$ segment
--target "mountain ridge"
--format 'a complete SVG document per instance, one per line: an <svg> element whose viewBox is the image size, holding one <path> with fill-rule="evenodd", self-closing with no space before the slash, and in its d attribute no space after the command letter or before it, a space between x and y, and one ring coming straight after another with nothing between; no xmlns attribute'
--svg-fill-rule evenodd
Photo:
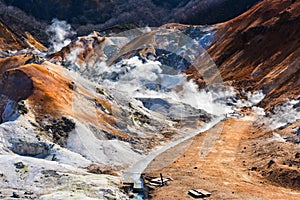
<svg viewBox="0 0 300 200"><path fill-rule="evenodd" d="M111 1L85 1L81 0L73 1L68 0L63 2L57 0L45 1L29 1L23 2L11 0L2 0L0 3L0 16L2 20L8 22L13 30L21 35L26 31L29 32L36 38L45 45L48 45L48 41L44 31L51 22L53 18L57 18L61 20L65 20L70 23L79 35L86 35L95 30L100 31L112 28L116 26L126 27L126 24L131 24L131 26L141 27L146 26L158 27L166 23L173 22L192 24L196 22L196 24L209 24L225 21L236 16L254 5L259 0L253 0L245 2L234 0L215 0L212 2L203 1L199 2L191 0L184 6L177 8L177 3L170 8L163 5L167 1L155 4L151 1L132 1L128 2L123 0ZM215 9L218 11L212 15L208 14ZM191 16L187 13L196 14L195 16ZM189 12L192 8L196 12ZM20 24L26 24L26 26L20 26ZM193 18L195 21L188 21ZM170 1L172 5L175 2Z"/></svg>

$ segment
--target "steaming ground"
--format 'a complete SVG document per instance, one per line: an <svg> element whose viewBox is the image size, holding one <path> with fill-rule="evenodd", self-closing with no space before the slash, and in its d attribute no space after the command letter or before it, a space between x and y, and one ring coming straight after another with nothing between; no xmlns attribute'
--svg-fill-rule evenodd
<svg viewBox="0 0 300 200"><path fill-rule="evenodd" d="M187 76L183 72L188 67L186 61L192 62L199 54L199 52L204 54L204 59L209 59L204 50L201 46L208 46L213 39L214 27L202 27L189 30L191 38L186 35L166 29L156 33L155 38L159 49L166 49L167 53L158 54L149 52L147 57L135 56L128 59L122 59L118 62L110 66L108 62L116 55L121 55L129 52L124 52L123 47L131 45L133 50L139 46L135 46L130 43L140 37L146 40L148 39L147 33L152 30L149 27L142 31L142 37L140 30L132 31L119 36L114 36L102 38L93 34L87 37L80 37L74 42L71 48L71 52L66 54L64 62L69 69L76 71L81 75L86 78L101 85L109 91L119 91L134 99L141 100L144 104L146 99L156 99L160 103L151 102L151 106L148 105L148 109L164 111L164 114L170 113L177 118L181 116L186 117L186 114L182 115L186 106L195 109L197 114L202 110L212 115L224 115L233 111L232 106L228 106L229 102L235 98L236 94L233 88L220 86L216 87L212 86L199 92L198 87L192 80L188 81ZM91 50L97 56L91 57L87 56L84 63L79 58L86 49ZM94 42L101 42L98 48L93 48ZM173 63L165 63L173 58L178 60ZM198 35L194 40L193 35Z"/></svg>
<svg viewBox="0 0 300 200"><path fill-rule="evenodd" d="M178 34L171 28L161 31L148 28L144 30L137 30L136 35L122 36L118 35L103 37L96 33L71 41L67 38L74 33L66 22L53 20L53 24L47 29L51 37L50 53L45 57L37 50L24 52L35 54L24 68L30 77L35 77L33 84L38 87L33 95L40 93L55 96L52 100L59 102L56 111L63 106L62 116L74 122L75 126L68 134L56 141L51 136L57 127L47 127L47 125L58 121L45 113L33 113L36 104L32 105L27 101L21 103L2 95L4 107L1 118L0 131L0 149L1 155L9 170L1 169L4 178L3 187L22 189L22 180L29 181L31 185L24 189L29 190L31 186L36 194L46 199L71 195L75 187L72 181L78 181L79 189L78 198L92 199L97 195L104 197L111 195L116 199L122 199L124 195L118 190L114 180L110 181L110 176L99 175L95 180L87 180L81 177L89 177L83 169L95 165L100 168L111 167L109 172L115 175L119 172L145 159L158 146L172 147L186 137L196 135L201 128L227 117L248 120L251 116L242 117L247 109L255 113L258 120L266 125L272 130L287 126L299 120L299 99L289 100L271 110L266 111L258 105L266 96L262 90L252 92L238 91L219 80L215 82L210 82L202 89L185 73L196 58L203 57L203 63L210 65L211 72L219 71L201 46L208 47L214 39L215 27L206 26L196 27L184 27L191 37ZM59 187L52 187L49 195L45 192L49 175L55 179L53 184L57 182L62 183L63 190L58 193ZM274 133L270 140L286 142L279 134ZM23 116L19 111L21 106L30 108ZM30 182L31 177L38 177L43 180L36 182ZM149 41L150 45L146 46L140 45L140 41ZM39 78L36 71L50 76ZM9 56L15 56L23 52L10 52ZM48 170L40 166L52 163ZM47 102L37 104L43 109ZM91 185L99 182L104 183L97 187ZM153 42L152 38L154 33L159 34ZM7 177L8 173L14 173L13 177ZM48 87L43 81L53 84ZM44 124L47 129L41 131ZM145 168L143 164L139 173ZM71 166L77 167L73 172ZM10 159L5 155L12 155ZM194 35L200 36L194 39ZM93 188L87 192L88 188Z"/></svg>
<svg viewBox="0 0 300 200"><path fill-rule="evenodd" d="M258 123L266 125L270 130L274 130L280 128L282 128L288 125L292 124L296 122L300 119L299 104L300 101L299 98L290 100L288 99L275 107L267 112L264 112L263 108L255 107L252 108L255 113L259 116L258 119Z"/></svg>

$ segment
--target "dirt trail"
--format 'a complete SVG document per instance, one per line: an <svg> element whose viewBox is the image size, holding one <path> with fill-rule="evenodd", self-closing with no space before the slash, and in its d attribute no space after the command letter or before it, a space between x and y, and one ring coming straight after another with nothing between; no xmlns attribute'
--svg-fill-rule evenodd
<svg viewBox="0 0 300 200"><path fill-rule="evenodd" d="M137 162L135 163L128 169L123 173L123 182L130 183L134 183L134 187L140 188L142 184L141 180L141 176L150 163L162 154L167 151L175 147L179 144L186 144L186 141L189 141L189 139L200 133L210 129L221 121L222 117L220 117L213 120L197 130L191 131L193 132L188 133L183 137L176 140L151 153ZM164 162L164 166L168 166L168 162ZM174 153L176 152L171 150L171 152L173 152L172 158L174 158Z"/></svg>
<svg viewBox="0 0 300 200"><path fill-rule="evenodd" d="M158 166L166 159L172 157L176 154L177 150L185 149L181 146L172 149L156 158L145 171L147 176L158 176L160 172L165 176L171 176L174 180L167 186L155 190L152 194L154 199L194 199L187 194L188 190L194 188L201 188L210 191L213 195L208 199L277 199L283 200L300 199L300 192L272 185L255 172L250 170L247 164L252 158L247 158L245 153L249 144L247 139L250 137L252 126L252 121L248 121L237 119L228 119L224 122L222 122L210 130L196 136L191 144L180 158L172 162L169 166L159 169ZM187 145L187 143L181 145Z"/></svg>

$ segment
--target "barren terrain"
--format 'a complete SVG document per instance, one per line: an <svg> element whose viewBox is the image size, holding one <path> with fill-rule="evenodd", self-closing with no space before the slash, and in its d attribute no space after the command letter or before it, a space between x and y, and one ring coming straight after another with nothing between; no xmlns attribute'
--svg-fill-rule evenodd
<svg viewBox="0 0 300 200"><path fill-rule="evenodd" d="M253 167L258 158L251 155L253 148L253 137L257 138L260 133L252 134L256 131L253 125L253 118L246 117L249 119L229 119L220 123L210 130L196 136L192 142L187 142L163 154L154 161L146 170L146 176L158 177L160 172L165 177L171 176L174 180L170 182L168 186L161 187L151 192L153 199L193 199L188 194L188 190L193 189L205 189L213 194L209 199L300 199L300 191L293 190L275 185L264 178L256 167ZM184 153L179 159L172 162L169 166L159 169L165 160L172 158L181 151ZM262 160L267 163L270 159L270 155L266 154ZM299 146L293 150L299 152ZM289 178L289 173L287 173L285 178ZM286 152L288 156L291 152ZM185 149L185 152L181 150Z"/></svg>

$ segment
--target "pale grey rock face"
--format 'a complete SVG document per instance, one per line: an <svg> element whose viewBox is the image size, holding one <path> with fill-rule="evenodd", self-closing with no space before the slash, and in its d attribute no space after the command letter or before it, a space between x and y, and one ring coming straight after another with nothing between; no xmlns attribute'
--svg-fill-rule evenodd
<svg viewBox="0 0 300 200"><path fill-rule="evenodd" d="M90 130L83 124L78 121L75 121L76 125L77 125L75 129L70 133L67 143L67 148L72 151L77 153L94 162L104 164L111 166L122 167L127 166L141 158L141 155L133 150L131 146L127 143L122 141L116 140L98 140L94 133Z"/></svg>
<svg viewBox="0 0 300 200"><path fill-rule="evenodd" d="M12 121L18 118L16 117L20 117L19 116L17 109L17 103L15 101L9 100L8 100L6 104L5 108L2 114L2 120L3 122Z"/></svg>
<svg viewBox="0 0 300 200"><path fill-rule="evenodd" d="M22 198L27 198L52 199L56 198L89 199L105 199L108 194L117 199L126 199L126 196L119 190L118 186L120 178L107 175L99 175L87 173L84 168L92 164L92 162L81 155L59 146L40 137L37 130L30 124L25 116L21 116L16 120L0 124L0 198L10 198L13 194Z"/></svg>
<svg viewBox="0 0 300 200"><path fill-rule="evenodd" d="M118 199L126 199L125 195L118 190L119 178L107 175L102 175L88 174L85 170L62 164L56 162L13 155L0 155L0 191L11 188L10 192L14 192L19 195L24 197L26 193L33 197L37 197L40 199L68 198L75 199L105 199L105 197L108 193ZM4 192L0 195L6 194Z"/></svg>

